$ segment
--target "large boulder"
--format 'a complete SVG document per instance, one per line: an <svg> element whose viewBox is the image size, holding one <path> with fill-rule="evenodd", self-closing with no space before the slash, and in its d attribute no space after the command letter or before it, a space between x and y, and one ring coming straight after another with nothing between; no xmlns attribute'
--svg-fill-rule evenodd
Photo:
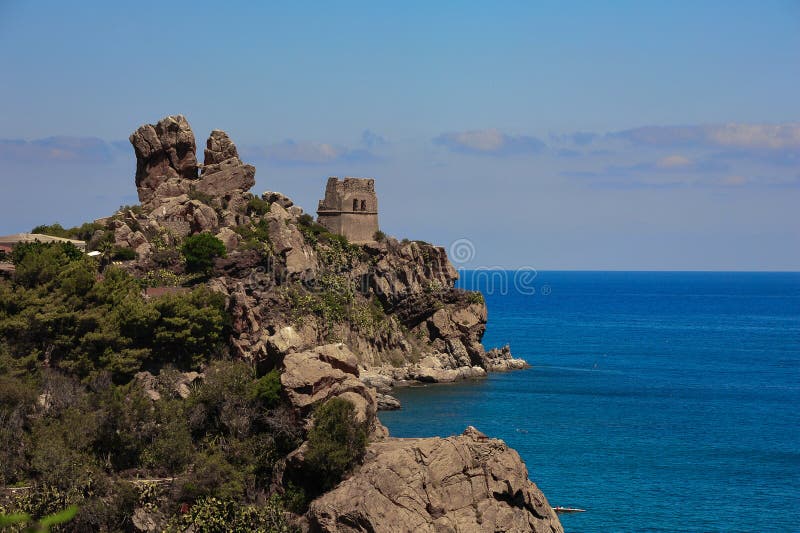
<svg viewBox="0 0 800 533"><path fill-rule="evenodd" d="M307 351L285 354L283 361L284 371L281 375L281 383L291 404L303 419L311 415L314 407L334 397L341 397L352 402L355 408L356 419L360 422L365 422L373 437L381 437L387 433L377 417L377 401L374 389L368 387L358 379L358 365L356 357L343 343L319 346Z"/></svg>
<svg viewBox="0 0 800 533"><path fill-rule="evenodd" d="M369 445L363 465L333 490L313 501L306 516L311 531L334 532L426 532L487 531L555 533L564 532L558 518L541 491L528 478L527 469L517 453L500 440L488 438L473 427L468 427L462 435L446 438L396 439L392 438Z"/></svg>
<svg viewBox="0 0 800 533"><path fill-rule="evenodd" d="M199 192L215 197L222 197L236 191L243 192L249 190L255 183L255 166L244 164L239 157L237 149L226 133L220 130L213 130L207 141L207 146L200 179L193 187Z"/></svg>
<svg viewBox="0 0 800 533"><path fill-rule="evenodd" d="M197 179L198 165L196 157L195 137L186 118L181 115L173 115L164 118L154 125L150 124L143 125L132 134L129 139L134 149L137 161L135 181L140 202L146 207L150 207L160 186L165 185L171 180L174 189L179 190L181 181Z"/></svg>
<svg viewBox="0 0 800 533"><path fill-rule="evenodd" d="M205 213L200 213L200 220L186 212L193 209L185 206L190 198L200 198L225 212L230 225L243 223L234 212L243 211L247 204L244 194L254 185L255 167L243 163L234 144L224 131L213 130L207 141L203 166L197 164L195 136L186 118L181 115L167 116L156 124L143 125L130 136L137 160L136 183L139 199L146 212L179 235L218 227L217 216L212 217Z"/></svg>

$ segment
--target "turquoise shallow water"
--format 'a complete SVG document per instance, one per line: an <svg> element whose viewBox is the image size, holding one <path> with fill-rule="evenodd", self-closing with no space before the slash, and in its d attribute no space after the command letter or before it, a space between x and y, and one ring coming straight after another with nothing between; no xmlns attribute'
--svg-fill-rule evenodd
<svg viewBox="0 0 800 533"><path fill-rule="evenodd" d="M409 388L395 391L405 408L380 415L393 436L405 437L458 434L470 424L516 448L551 504L586 508L587 513L561 516L566 531L800 531L800 273L686 273L542 272L515 291L513 273L462 272L461 286L485 290L490 320L484 342L488 347L510 343L515 355L526 358L535 367L468 383Z"/></svg>

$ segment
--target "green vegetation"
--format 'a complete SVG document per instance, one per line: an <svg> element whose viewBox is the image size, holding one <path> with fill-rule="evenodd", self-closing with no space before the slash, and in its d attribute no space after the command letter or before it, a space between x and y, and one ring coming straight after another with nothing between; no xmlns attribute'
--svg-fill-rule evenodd
<svg viewBox="0 0 800 533"><path fill-rule="evenodd" d="M210 271L213 265L213 259L219 257L226 257L226 250L223 242L210 233L203 232L186 238L181 248L181 251L186 261L187 269L194 272L206 272Z"/></svg>
<svg viewBox="0 0 800 533"><path fill-rule="evenodd" d="M222 296L204 288L148 301L142 298L139 281L113 266L100 275L97 262L60 244L35 243L15 249L18 270L13 280L0 280L0 486L19 484L32 487L4 500L2 513L21 521L8 527L21 532L23 517L47 525L46 517L77 504L79 509L73 520L57 527L64 531L128 530L133 509L146 504L171 516L185 503L197 532L218 530L204 521L221 504L238 530L286 530L278 504L252 507L268 493L275 462L301 443L301 429L283 400L278 371L259 376L250 363L226 360L224 346L229 321ZM174 476L173 488L147 500L127 478ZM204 377L186 389L180 373L191 369L204 370ZM143 370L153 373L148 385L133 375Z"/></svg>
<svg viewBox="0 0 800 533"><path fill-rule="evenodd" d="M302 226L307 227L311 227L317 225L314 221L312 216L307 213L302 213L298 218L298 223Z"/></svg>
<svg viewBox="0 0 800 533"><path fill-rule="evenodd" d="M334 270L343 270L352 265L357 261L366 260L366 254L362 247L349 243L346 237L329 232L325 227L313 221L312 216L303 213L298 220L298 227L303 234L307 242L315 248L323 263Z"/></svg>
<svg viewBox="0 0 800 533"><path fill-rule="evenodd" d="M376 241L381 242L385 241L386 239L386 235L383 231L379 230L377 231L376 231L373 237Z"/></svg>
<svg viewBox="0 0 800 533"><path fill-rule="evenodd" d="M241 247L249 249L253 249L268 252L271 248L271 243L269 233L268 221L262 219L253 225L241 225L233 228L235 232L239 234L242 238L242 242Z"/></svg>
<svg viewBox="0 0 800 533"><path fill-rule="evenodd" d="M47 235L78 240L90 241L96 231L105 229L104 225L88 222L78 226L66 229L62 227L58 222L51 225L42 225L34 227L30 233Z"/></svg>
<svg viewBox="0 0 800 533"><path fill-rule="evenodd" d="M251 216L254 215L262 216L269 212L271 204L267 201L257 196L253 196L248 202L247 207L247 214Z"/></svg>
<svg viewBox="0 0 800 533"><path fill-rule="evenodd" d="M337 485L347 473L363 460L366 449L368 431L365 423L356 420L354 404L340 397L335 397L315 407L313 425L307 436L307 448L304 454L304 459L301 470L290 470L285 473L289 478L282 500L287 509L299 514L305 513L310 501Z"/></svg>
<svg viewBox="0 0 800 533"><path fill-rule="evenodd" d="M329 328L335 324L343 322L350 317L355 297L355 291L352 281L342 274L324 274L316 281L316 285L309 287L305 287L298 283L288 287L287 292L292 304L293 319L298 322L302 322L302 317L309 314L314 314L322 319Z"/></svg>
<svg viewBox="0 0 800 533"><path fill-rule="evenodd" d="M185 400L177 392L178 371L166 369L156 376L155 390L162 398L154 402L137 379L119 386L100 375L85 385L69 374L44 369L29 377L2 375L3 396L0 400L0 420L8 421L0 428L0 484L25 483L34 487L12 499L6 510L41 517L73 504L81 508L67 531L117 530L129 522L134 508L144 504L173 515L184 503L192 509L196 501L201 508L191 513L198 530L212 531L210 524L201 523L209 498L221 499L229 512L244 513L233 520L258 520L247 524L267 527L282 517L276 504L254 511L251 504L267 493L276 461L300 444L300 432L289 410L267 385L265 394L252 394L265 388L248 363L219 360L209 364L202 381L193 387ZM175 477L170 489L146 496L128 481L134 474L138 477ZM44 407L37 405L36 398L46 398Z"/></svg>
<svg viewBox="0 0 800 533"><path fill-rule="evenodd" d="M205 498L198 501L187 513L174 517L166 529L166 533L175 533L187 531L192 531L198 533L216 533L220 532L243 533L287 533L299 530L289 525L280 506L280 502L275 497L262 506L243 505L233 500L223 500L215 498Z"/></svg>
<svg viewBox="0 0 800 533"><path fill-rule="evenodd" d="M354 305L351 309L349 319L351 323L359 328L364 333L368 335L374 335L388 326L388 319L384 310L378 298L374 298L365 305Z"/></svg>
<svg viewBox="0 0 800 533"><path fill-rule="evenodd" d="M188 193L189 198L192 200L197 200L207 205L211 205L213 200L213 196L209 194L199 191L194 188L191 188Z"/></svg>
<svg viewBox="0 0 800 533"><path fill-rule="evenodd" d="M484 297L482 293L478 291L469 291L467 295L467 301L472 304L484 304L485 302Z"/></svg>
<svg viewBox="0 0 800 533"><path fill-rule="evenodd" d="M281 387L280 373L274 369L265 375L253 382L250 388L250 399L262 401L268 407L273 407L279 404Z"/></svg>
<svg viewBox="0 0 800 533"><path fill-rule="evenodd" d="M134 205L121 205L117 210L116 214L127 214L129 211L135 215L139 215L143 214L143 209L141 205L138 204Z"/></svg>
<svg viewBox="0 0 800 533"><path fill-rule="evenodd" d="M151 301L144 301L138 281L117 268L109 267L100 277L97 262L64 243L31 243L15 247L14 256L17 267L13 282L0 281L0 335L4 341L0 346L0 370L5 366L16 372L23 372L42 364L68 371L82 378L91 378L98 373L109 372L116 382L124 381L143 368L158 368L168 363L188 368L198 368L221 351L228 321L222 296L201 287L187 294L167 296Z"/></svg>
<svg viewBox="0 0 800 533"><path fill-rule="evenodd" d="M306 475L315 481L313 487L321 493L333 488L352 467L363 460L367 441L367 430L366 425L355 420L355 409L352 403L347 400L337 397L329 400L316 409L314 415L314 425L308 435L308 449L305 455Z"/></svg>
<svg viewBox="0 0 800 533"><path fill-rule="evenodd" d="M65 242L49 243L32 242L18 244L12 249L11 260L16 266L15 281L25 287L31 287L41 284L48 284L58 276L62 269L70 263L84 259L84 254L76 247L70 243Z"/></svg>
<svg viewBox="0 0 800 533"><path fill-rule="evenodd" d="M125 247L114 247L111 256L112 260L123 261L129 260L133 260L137 258L137 254L133 249Z"/></svg>
<svg viewBox="0 0 800 533"><path fill-rule="evenodd" d="M336 397L317 407L308 436L308 452L301 470L286 477L286 493L279 499L272 493L277 464L304 441L306 429L282 390L280 369L264 371L251 362L230 360L228 338L233 324L223 296L198 283L209 276L215 258L226 256L224 244L210 233L189 236L177 250L168 235L154 236L152 263L116 266L110 261L136 258L134 250L114 246L113 231L93 223L66 230L57 224L33 230L87 240L102 253L95 260L68 243L29 243L17 245L9 256L17 268L11 279L0 279L0 486L26 486L14 495L0 495L0 530L5 523L13 531L53 526L59 531L131 531L133 510L141 508L167 516L166 531L292 531L282 509L303 510L309 500L336 485L364 456L368 433L366 425L356 421L354 404ZM326 267L313 288L296 283L283 286L298 316L314 314L333 331L333 326L349 321L365 334L377 334L389 321L377 299L368 300L359 293L347 270L367 255L363 248L325 230L305 214L301 229ZM256 219L257 223L236 228L247 246L257 246L267 254L271 249L268 221ZM196 288L151 299L144 298L142 288L149 286L192 286ZM271 204L253 196L248 203L248 214L264 216ZM147 267L138 279L127 272Z"/></svg>
<svg viewBox="0 0 800 533"><path fill-rule="evenodd" d="M73 519L78 511L77 506L73 505L61 511L45 516L38 520L34 520L30 514L21 512L5 515L0 507L0 529L13 528L22 528L24 525L24 531L32 533L46 533L54 526L66 523Z"/></svg>
<svg viewBox="0 0 800 533"><path fill-rule="evenodd" d="M178 274L165 268L159 268L147 272L137 281L144 287L172 287L191 286L205 279L205 275L201 273L185 274Z"/></svg>

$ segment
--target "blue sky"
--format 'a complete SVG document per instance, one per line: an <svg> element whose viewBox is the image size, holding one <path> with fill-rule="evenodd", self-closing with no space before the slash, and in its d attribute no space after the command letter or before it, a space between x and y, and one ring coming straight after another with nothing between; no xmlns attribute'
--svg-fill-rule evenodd
<svg viewBox="0 0 800 533"><path fill-rule="evenodd" d="M424 239L444 245L470 238L476 252L467 266L527 266L538 269L800 269L800 2L350 2L216 3L0 2L0 234L29 230L38 223L75 224L108 214L121 204L135 202L134 157L126 138L138 126L171 114L186 114L201 145L212 128L225 129L237 144L243 159L257 166L255 192L279 190L313 211L328 175L375 176L383 229L396 236Z"/></svg>

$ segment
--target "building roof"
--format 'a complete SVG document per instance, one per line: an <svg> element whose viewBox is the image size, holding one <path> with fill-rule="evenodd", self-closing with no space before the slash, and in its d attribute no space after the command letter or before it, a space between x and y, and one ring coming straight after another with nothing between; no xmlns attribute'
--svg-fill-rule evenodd
<svg viewBox="0 0 800 533"><path fill-rule="evenodd" d="M86 242L81 240L77 240L41 234L27 233L20 233L12 235L0 236L0 245L12 245L22 242L34 242L38 241L43 243L56 242L69 242L81 250L85 250L86 246Z"/></svg>

